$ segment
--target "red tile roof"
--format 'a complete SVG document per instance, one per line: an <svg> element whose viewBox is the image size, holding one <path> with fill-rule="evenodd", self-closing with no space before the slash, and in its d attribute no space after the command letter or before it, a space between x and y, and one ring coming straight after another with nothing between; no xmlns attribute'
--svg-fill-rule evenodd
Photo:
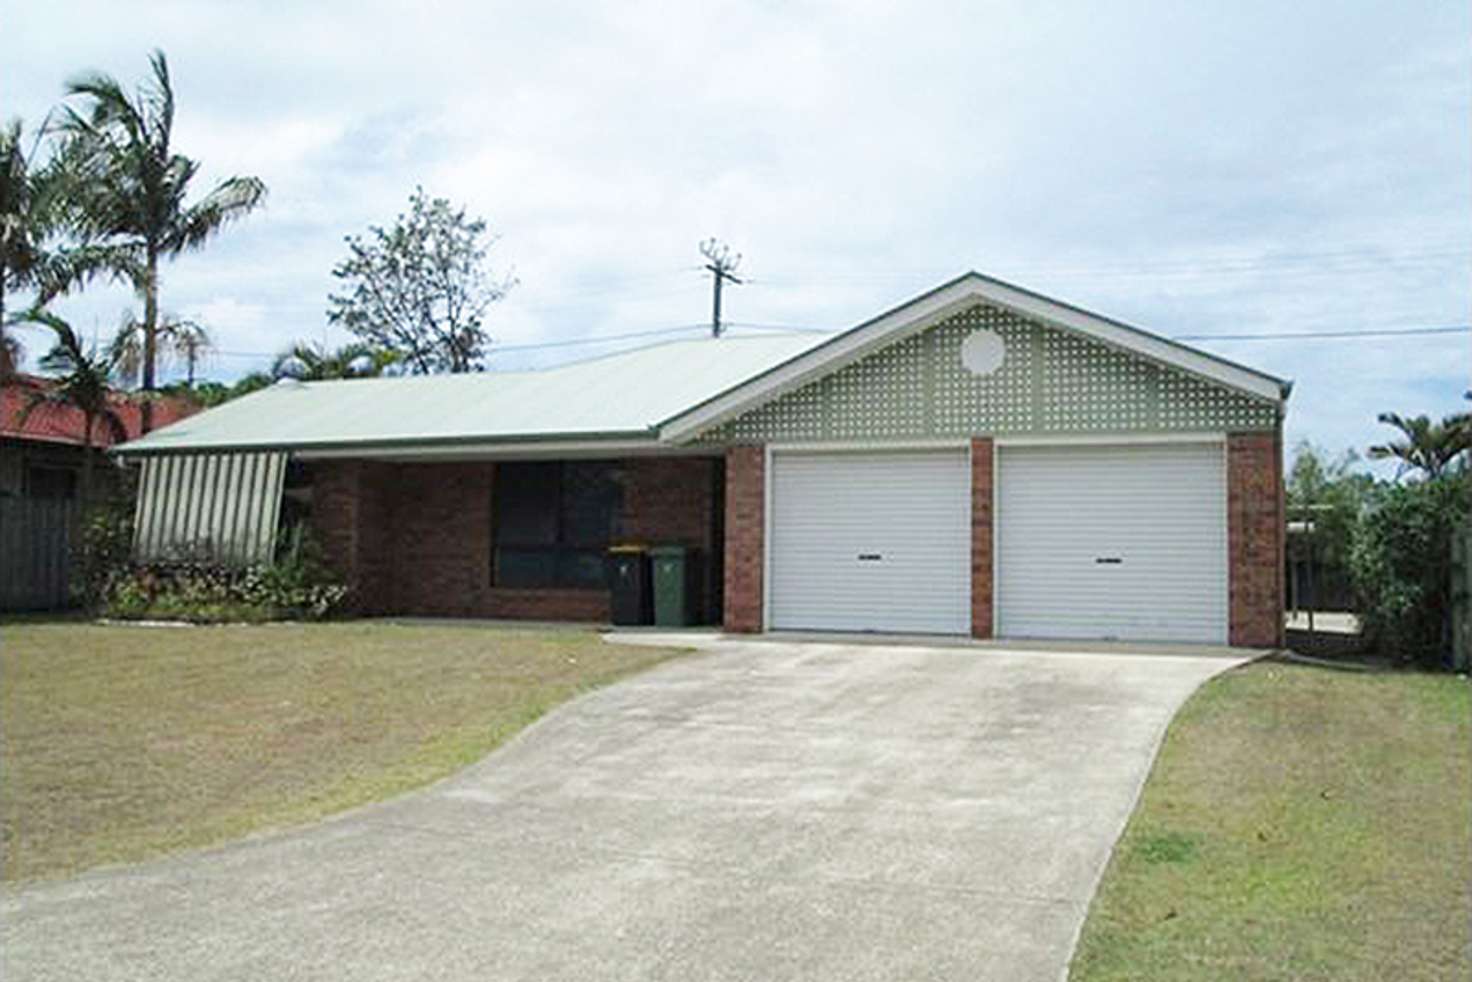
<svg viewBox="0 0 1472 982"><path fill-rule="evenodd" d="M79 445L83 443L83 414L74 407L57 403L44 403L38 406L22 424L21 415L35 393L43 391L52 383L49 379L28 375L13 375L0 384L0 437ZM153 428L157 429L198 412L198 406L184 399L165 397L153 401ZM141 406L119 391L114 395L113 404L130 440L141 435ZM94 424L93 445L107 448L118 442L110 426L99 421Z"/></svg>

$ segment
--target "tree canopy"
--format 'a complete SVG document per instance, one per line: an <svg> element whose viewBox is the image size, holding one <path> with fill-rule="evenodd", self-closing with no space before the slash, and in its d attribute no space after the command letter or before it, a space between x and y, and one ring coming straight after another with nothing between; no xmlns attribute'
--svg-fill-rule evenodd
<svg viewBox="0 0 1472 982"><path fill-rule="evenodd" d="M1435 423L1426 415L1408 417L1389 412L1378 415L1379 422L1394 427L1403 438L1370 447L1368 453L1372 459L1392 459L1400 461L1400 472L1411 471L1431 480L1439 477L1453 467L1472 447L1472 430L1467 413L1453 414Z"/></svg>
<svg viewBox="0 0 1472 982"><path fill-rule="evenodd" d="M485 257L498 237L488 233L485 220L468 218L464 208L454 208L446 198L430 198L420 186L411 196L409 212L400 214L391 229L373 225L366 236L346 236L349 256L331 271L344 286L346 292L329 294L328 320L343 327L373 347L397 353L408 371L419 374L475 371L484 367L485 350L490 341L483 324L488 306L502 299L516 282L513 276L495 278L485 266Z"/></svg>
<svg viewBox="0 0 1472 982"><path fill-rule="evenodd" d="M399 362L399 357L394 353L362 343L347 344L332 351L321 345L299 342L278 355L272 365L271 374L274 378L292 378L303 381L313 381L377 377Z"/></svg>

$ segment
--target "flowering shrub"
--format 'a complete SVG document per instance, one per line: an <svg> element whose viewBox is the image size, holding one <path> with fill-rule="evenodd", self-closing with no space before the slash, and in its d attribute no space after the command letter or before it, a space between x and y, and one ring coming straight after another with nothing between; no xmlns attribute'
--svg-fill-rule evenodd
<svg viewBox="0 0 1472 982"><path fill-rule="evenodd" d="M114 618L183 620L200 623L324 618L340 607L349 589L334 580L298 528L285 535L274 563L245 566L234 566L194 556L160 561L121 564L112 570L102 591L102 613Z"/></svg>
<svg viewBox="0 0 1472 982"><path fill-rule="evenodd" d="M124 499L93 506L83 514L79 536L73 548L71 582L73 599L84 607L96 607L103 601L106 590L116 570L130 561L133 533L132 503Z"/></svg>

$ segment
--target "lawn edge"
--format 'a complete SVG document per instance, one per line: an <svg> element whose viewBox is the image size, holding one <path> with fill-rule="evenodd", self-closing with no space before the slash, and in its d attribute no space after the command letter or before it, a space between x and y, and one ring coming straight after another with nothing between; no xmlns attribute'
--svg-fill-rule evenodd
<svg viewBox="0 0 1472 982"><path fill-rule="evenodd" d="M1273 649L1263 651L1239 661L1230 662L1203 678L1184 695L1176 709L1160 723L1153 737L1153 747L1145 764L1135 778L1128 808L1113 835L1109 850L1093 872L1087 903L1073 930L1059 982L1069 982L1078 948L1104 876L1114 859L1125 832L1138 811L1145 788L1153 774L1166 737L1171 727L1187 704L1204 686L1228 673L1279 657L1283 651Z"/></svg>

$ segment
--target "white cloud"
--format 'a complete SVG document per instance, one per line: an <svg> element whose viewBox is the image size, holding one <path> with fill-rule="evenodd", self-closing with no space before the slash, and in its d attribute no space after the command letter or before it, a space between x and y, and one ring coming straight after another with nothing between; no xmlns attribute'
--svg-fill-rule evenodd
<svg viewBox="0 0 1472 982"><path fill-rule="evenodd" d="M1167 334L1346 329L1466 322L1469 308L1469 64L1466 5L1433 3L1163 4L1142 1L1114 4L546 4L517 8L475 3L151 4L142 12L109 2L7 10L6 106L35 123L75 69L94 67L140 80L150 46L169 51L179 95L179 147L205 161L201 181L254 172L271 185L267 209L166 269L165 306L206 317L235 350L269 353L298 338L318 339L343 235L392 219L415 184L465 203L504 235L492 258L523 282L493 314L491 333L510 344L698 322L709 313L695 242L716 234L746 254L751 283L728 294L728 316L739 321L847 326L967 268L980 268ZM1451 412L1467 384L1468 339L1455 336L1390 342L1206 342L1206 346L1298 380L1288 430L1333 446L1369 442L1378 410ZM103 290L65 305L80 322L105 329L131 300L123 290ZM213 367L223 374L249 369L251 360L232 356Z"/></svg>

